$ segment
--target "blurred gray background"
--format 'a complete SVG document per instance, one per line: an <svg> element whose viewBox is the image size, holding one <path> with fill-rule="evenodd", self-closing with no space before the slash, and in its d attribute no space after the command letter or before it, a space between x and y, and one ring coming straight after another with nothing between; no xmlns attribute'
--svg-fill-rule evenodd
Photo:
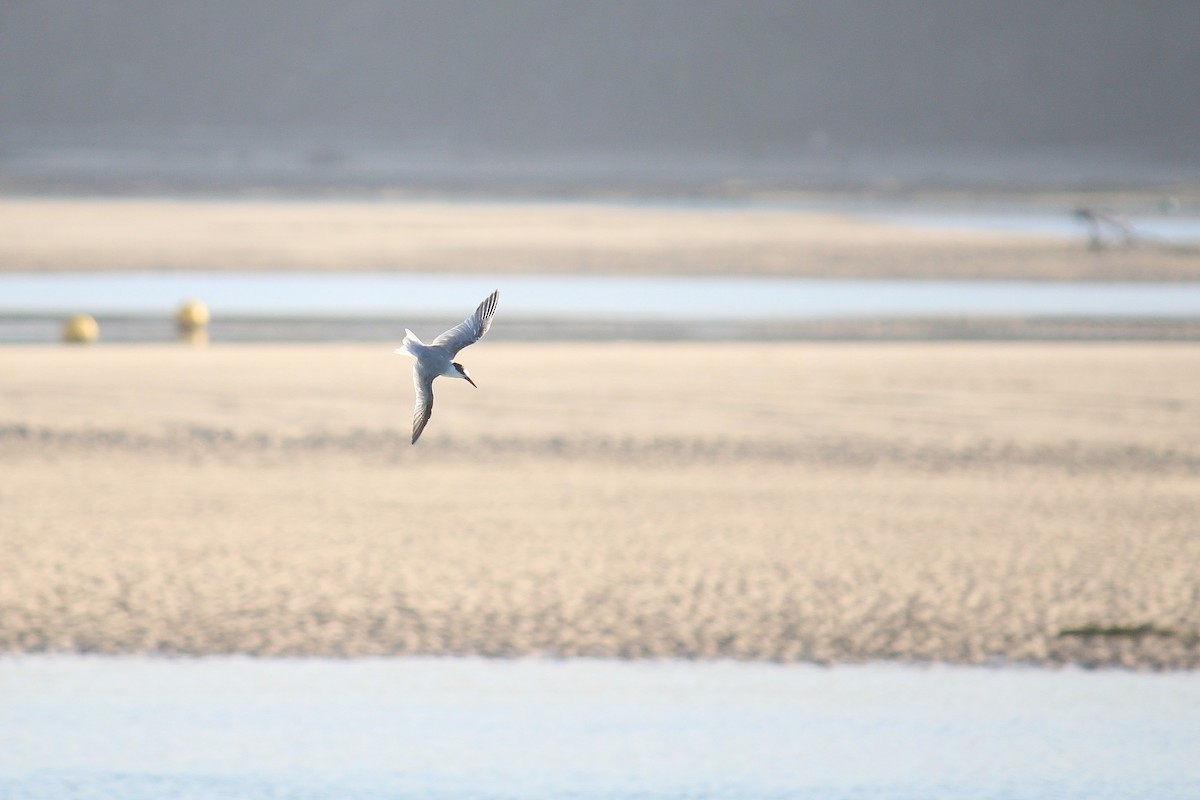
<svg viewBox="0 0 1200 800"><path fill-rule="evenodd" d="M891 183L989 185L1169 181L1200 176L1200 4L1194 0L1134 0L809 2L670 0L554 1L279 0L195 2L0 0L0 180L11 187L131 180L205 184L256 180L281 183L396 182L444 186L633 184L656 185L788 181L815 187Z"/></svg>

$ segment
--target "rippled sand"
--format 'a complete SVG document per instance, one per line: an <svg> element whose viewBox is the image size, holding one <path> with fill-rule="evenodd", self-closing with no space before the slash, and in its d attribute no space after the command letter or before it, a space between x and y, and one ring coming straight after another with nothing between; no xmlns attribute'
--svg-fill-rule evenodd
<svg viewBox="0 0 1200 800"><path fill-rule="evenodd" d="M1200 349L1186 345L543 345L490 343L463 354L480 387L440 383L434 417L419 446L408 445L412 392L407 362L376 346L0 348L0 652L46 651L359 655L385 653L714 658L831 662L883 659L986 663L1004 661L1195 669L1200 660Z"/></svg>

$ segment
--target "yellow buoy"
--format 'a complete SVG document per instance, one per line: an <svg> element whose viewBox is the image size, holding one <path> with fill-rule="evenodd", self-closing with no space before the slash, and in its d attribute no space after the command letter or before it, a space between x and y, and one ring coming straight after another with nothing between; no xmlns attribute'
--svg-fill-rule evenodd
<svg viewBox="0 0 1200 800"><path fill-rule="evenodd" d="M90 343L96 341L99 337L99 327L94 318L86 314L79 314L68 318L63 330L63 341L69 343Z"/></svg>
<svg viewBox="0 0 1200 800"><path fill-rule="evenodd" d="M199 346L207 345L209 341L209 334L206 328L199 328L191 330L181 330L179 334L180 341L184 343Z"/></svg>
<svg viewBox="0 0 1200 800"><path fill-rule="evenodd" d="M210 313L206 305L198 300L187 300L180 308L176 315L176 322L179 329L184 332L194 331L205 328L210 320Z"/></svg>

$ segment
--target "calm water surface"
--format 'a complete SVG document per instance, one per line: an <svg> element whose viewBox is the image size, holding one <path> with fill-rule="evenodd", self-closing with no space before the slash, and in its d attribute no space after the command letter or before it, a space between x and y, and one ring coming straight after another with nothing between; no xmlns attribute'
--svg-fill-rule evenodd
<svg viewBox="0 0 1200 800"><path fill-rule="evenodd" d="M964 233L1028 235L1058 239L1076 239L1086 242L1091 228L1066 211L1052 212L1041 211L977 212L946 210L895 210L866 212L864 217L899 226L935 231L952 231ZM1119 213L1114 216L1127 226L1136 239L1156 244L1175 245L1191 245L1200 243L1200 220L1194 216L1167 216L1125 215ZM1106 227L1105 237L1110 239L1114 231Z"/></svg>
<svg viewBox="0 0 1200 800"><path fill-rule="evenodd" d="M85 312L96 314L171 315L184 298L202 298L216 316L245 317L280 316L379 316L447 314L457 319L495 288L501 288L503 313L518 317L548 319L731 320L785 320L858 317L967 316L1017 316L1179 318L1200 317L1200 283L1105 283L960 280L844 280L755 278L595 277L544 275L468 275L450 276L368 273L293 273L172 272L168 273L17 273L0 275L0 314L59 314Z"/></svg>
<svg viewBox="0 0 1200 800"><path fill-rule="evenodd" d="M1200 777L1200 674L876 666L824 668L757 664L445 659L289 660L20 657L0 659L0 796L12 800L39 798L247 798L740 798L1197 798Z"/></svg>

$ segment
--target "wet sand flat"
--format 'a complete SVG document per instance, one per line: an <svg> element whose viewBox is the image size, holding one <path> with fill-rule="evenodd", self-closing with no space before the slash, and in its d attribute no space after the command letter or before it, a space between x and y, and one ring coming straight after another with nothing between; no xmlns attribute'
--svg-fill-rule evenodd
<svg viewBox="0 0 1200 800"><path fill-rule="evenodd" d="M434 417L419 446L408 445L412 392L407 362L376 346L0 348L0 652L250 653L260 655L448 654L706 658L821 662L904 661L1075 663L1150 668L1200 667L1200 349L1185 345L650 345L543 345L492 343L463 355L481 389L439 382Z"/></svg>
<svg viewBox="0 0 1200 800"><path fill-rule="evenodd" d="M719 207L589 203L459 202L216 199L0 197L0 270L378 270L451 273L507 273L747 275L814 277L1055 279L1072 280L1200 280L1200 254L1196 249L1144 246L1089 252L1082 227L1077 240L906 228L866 217L781 207Z"/></svg>

